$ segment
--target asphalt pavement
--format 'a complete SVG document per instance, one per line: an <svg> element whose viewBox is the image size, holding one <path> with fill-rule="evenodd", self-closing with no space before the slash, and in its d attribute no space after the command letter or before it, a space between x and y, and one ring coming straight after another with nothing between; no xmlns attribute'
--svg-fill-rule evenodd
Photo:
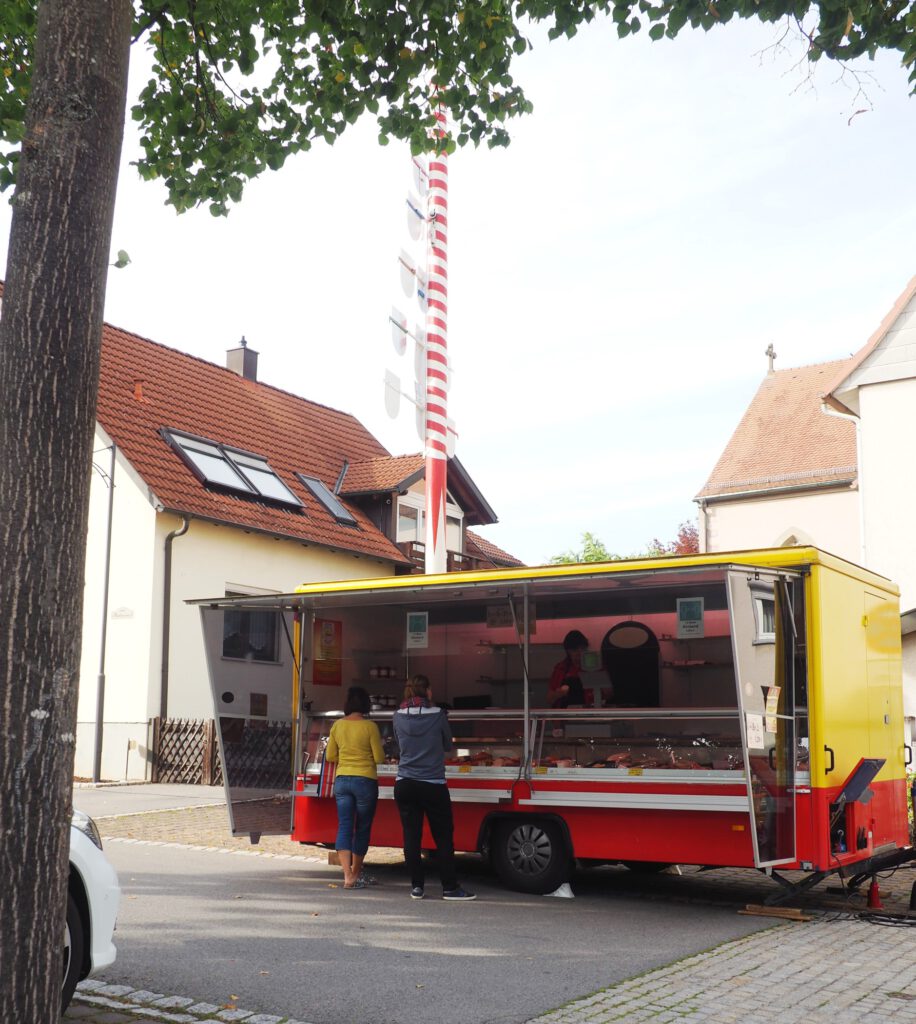
<svg viewBox="0 0 916 1024"><path fill-rule="evenodd" d="M225 790L220 786L165 784L106 784L76 783L73 789L73 807L93 817L106 817L116 815L141 813L147 811L194 807L225 805Z"/></svg>
<svg viewBox="0 0 916 1024"><path fill-rule="evenodd" d="M481 896L471 905L410 901L401 857L396 851L369 851L380 886L351 893L340 889L338 870L328 865L326 852L274 838L255 848L228 836L221 791L196 787L112 787L144 791L134 794L78 789L74 804L97 817L124 891L118 933L119 960L99 978L83 983L66 1018L97 1024L144 1021L246 1020L250 1024L413 1024L434 1020L449 1024L609 1024L621 1021L687 1024L756 1024L799 1021L838 1024L916 1023L916 938L904 916L916 871L906 867L881 882L888 913L858 916L866 901L822 892L807 901L809 921L784 922L736 913L746 903L761 902L774 883L753 872L668 873L643 880L618 867L582 873L574 881L575 900L506 893L476 858L462 858L463 880ZM128 815L139 799L146 812ZM196 809L174 810L182 800Z"/></svg>

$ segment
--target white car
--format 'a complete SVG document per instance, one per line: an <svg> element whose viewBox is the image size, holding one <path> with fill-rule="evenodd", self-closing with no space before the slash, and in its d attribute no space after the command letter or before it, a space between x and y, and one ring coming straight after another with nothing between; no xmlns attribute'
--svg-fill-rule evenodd
<svg viewBox="0 0 916 1024"><path fill-rule="evenodd" d="M102 841L96 824L88 815L74 810L70 833L69 876L63 970L62 1009L66 1009L80 980L112 964L116 956L116 948L112 942L120 896L117 875L102 851Z"/></svg>

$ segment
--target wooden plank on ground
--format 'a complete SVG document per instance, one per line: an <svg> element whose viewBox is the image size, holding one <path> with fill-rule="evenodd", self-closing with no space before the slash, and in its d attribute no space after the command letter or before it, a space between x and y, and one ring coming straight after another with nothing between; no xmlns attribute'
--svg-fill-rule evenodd
<svg viewBox="0 0 916 1024"><path fill-rule="evenodd" d="M804 914L799 908L785 907L774 907L759 905L747 904L744 910L739 910L738 913L744 915L764 916L797 921L809 921L813 919L811 915Z"/></svg>

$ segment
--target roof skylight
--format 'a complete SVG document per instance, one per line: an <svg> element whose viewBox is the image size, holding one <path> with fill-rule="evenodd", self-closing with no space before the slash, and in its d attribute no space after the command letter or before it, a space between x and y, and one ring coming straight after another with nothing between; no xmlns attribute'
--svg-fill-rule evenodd
<svg viewBox="0 0 916 1024"><path fill-rule="evenodd" d="M300 473L295 473L298 478L324 507L339 523L353 526L357 525L356 519L331 490L320 480Z"/></svg>
<svg viewBox="0 0 916 1024"><path fill-rule="evenodd" d="M162 435L189 466L201 482L209 485L268 500L301 509L302 503L277 475L264 457L214 442L163 428Z"/></svg>

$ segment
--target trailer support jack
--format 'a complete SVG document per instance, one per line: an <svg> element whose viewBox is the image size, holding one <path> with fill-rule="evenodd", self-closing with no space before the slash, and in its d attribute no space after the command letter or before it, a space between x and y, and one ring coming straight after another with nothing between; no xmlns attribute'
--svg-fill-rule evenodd
<svg viewBox="0 0 916 1024"><path fill-rule="evenodd" d="M865 881L871 879L880 872L894 869L916 859L916 847L909 846L879 852L866 860L858 862L850 867L841 867L832 871L822 871L814 872L798 882L791 881L774 870L765 872L780 885L782 890L764 899L764 905L778 905L789 899L805 893L818 884L825 878L835 873L844 881L844 889L850 893L855 893ZM916 882L911 899L911 909L916 909ZM855 874L850 877L845 873L849 870L854 870Z"/></svg>
<svg viewBox="0 0 916 1024"><path fill-rule="evenodd" d="M828 876L829 872L816 872L797 882L792 882L775 871L771 871L767 874L781 886L781 890L765 898L764 905L769 906L776 906L787 901L792 898L807 892Z"/></svg>

